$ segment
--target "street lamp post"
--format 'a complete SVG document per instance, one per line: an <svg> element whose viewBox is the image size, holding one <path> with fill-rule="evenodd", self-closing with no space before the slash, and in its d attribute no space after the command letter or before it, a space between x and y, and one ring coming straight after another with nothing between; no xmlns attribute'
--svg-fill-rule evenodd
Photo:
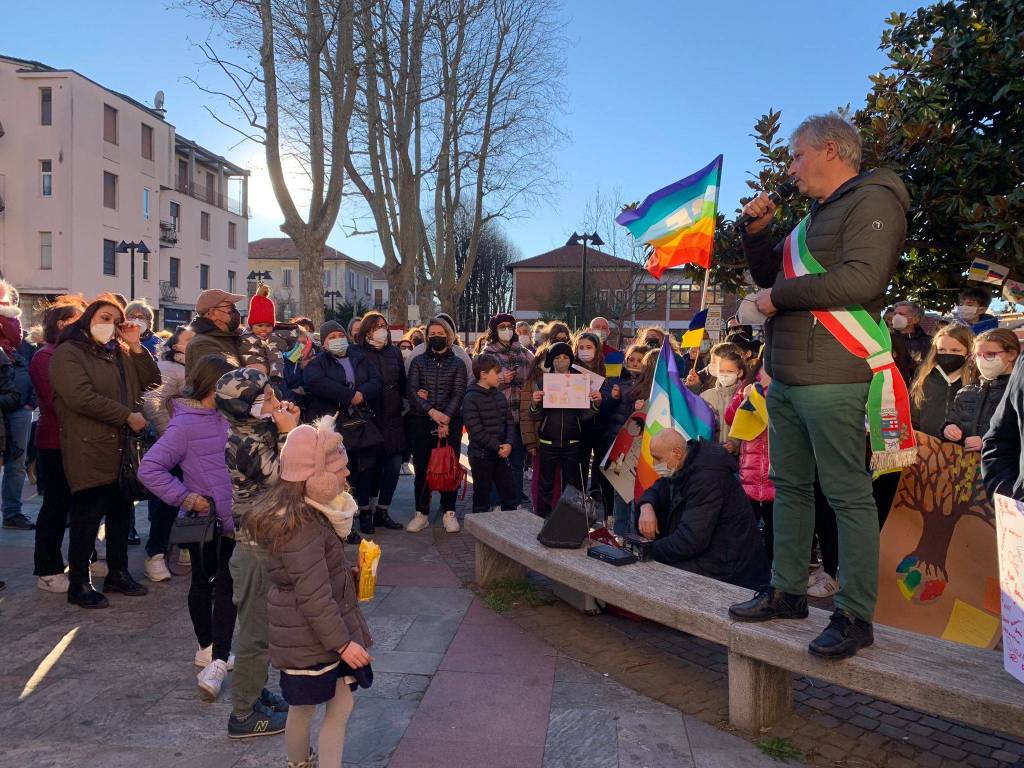
<svg viewBox="0 0 1024 768"><path fill-rule="evenodd" d="M252 281L263 281L272 279L271 272L268 270L264 271L252 271L247 275L247 280Z"/></svg>
<svg viewBox="0 0 1024 768"><path fill-rule="evenodd" d="M588 241L592 246L597 247L605 244L596 231L592 234L586 234L580 235L574 232L567 242L567 246L582 245L583 250L582 255L582 278L580 308L580 322L586 322L586 314L587 298L586 294L587 276L587 245Z"/></svg>
<svg viewBox="0 0 1024 768"><path fill-rule="evenodd" d="M335 302L336 298L340 298L343 294L337 290L331 290L329 291L325 291L324 296L326 298L330 298L331 302L331 309L332 319L335 318Z"/></svg>
<svg viewBox="0 0 1024 768"><path fill-rule="evenodd" d="M130 300L135 300L135 256L136 252L146 255L152 252L150 250L142 240L135 242L126 242L122 240L115 248L115 253L130 254Z"/></svg>

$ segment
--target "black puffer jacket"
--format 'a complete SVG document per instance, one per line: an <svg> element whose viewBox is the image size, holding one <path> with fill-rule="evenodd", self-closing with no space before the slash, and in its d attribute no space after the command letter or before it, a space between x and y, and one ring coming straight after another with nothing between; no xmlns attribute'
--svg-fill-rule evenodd
<svg viewBox="0 0 1024 768"><path fill-rule="evenodd" d="M782 271L782 245L772 246L772 236L768 229L743 239L743 247L755 282L762 288L772 288L772 301L778 312L765 323L766 338L765 363L769 375L787 385L832 384L867 382L873 378L868 363L847 351L809 311L860 305L877 321L885 303L884 294L903 248L910 197L901 179L890 170L878 169L861 173L838 188L825 202L812 203L806 243L814 258L826 269L825 273L787 279Z"/></svg>
<svg viewBox="0 0 1024 768"><path fill-rule="evenodd" d="M636 399L630 397L633 384L631 374L624 368L622 374L619 378L609 378L602 388L602 401L598 419L604 427L604 443L606 448L613 442L626 421L633 412ZM620 390L620 396L617 400L611 396L612 389L617 385Z"/></svg>
<svg viewBox="0 0 1024 768"><path fill-rule="evenodd" d="M960 428L964 438L975 436L983 436L988 430L993 416L1007 388L1011 374L1005 374L993 380L965 386L957 393L946 417L945 424L954 424Z"/></svg>
<svg viewBox="0 0 1024 768"><path fill-rule="evenodd" d="M1024 453L1022 449L1022 433L1024 429L1024 357L1020 357L1011 376L1006 392L992 418L990 428L984 439L981 467L983 481L991 499L997 492L1024 502Z"/></svg>
<svg viewBox="0 0 1024 768"><path fill-rule="evenodd" d="M376 421L382 432L384 439L383 452L388 455L405 452L406 448L403 415L403 400L406 395L406 372L403 358L399 350L390 343L381 349L377 349L366 343L361 348L369 366L378 373L381 384L380 393L370 404L376 416Z"/></svg>
<svg viewBox="0 0 1024 768"><path fill-rule="evenodd" d="M942 438L942 430L947 421L947 414L952 407L955 397L963 385L959 375L951 382L947 381L940 369L935 367L924 381L922 391L923 396L919 408L911 398L911 408L912 422L914 429L937 438Z"/></svg>
<svg viewBox="0 0 1024 768"><path fill-rule="evenodd" d="M589 409L572 409L546 408L540 403L532 402L528 411L532 420L541 422L537 433L541 444L547 443L557 446L563 446L579 442L583 436L585 425L595 417L599 406L593 403Z"/></svg>
<svg viewBox="0 0 1024 768"><path fill-rule="evenodd" d="M431 409L437 409L454 421L458 419L461 413L462 402L467 388L467 376L465 364L449 348L440 354L428 351L414 358L410 365L407 382L407 395L412 411L420 416L426 417ZM417 394L420 389L426 390L429 396L424 400Z"/></svg>
<svg viewBox="0 0 1024 768"><path fill-rule="evenodd" d="M769 583L770 567L750 504L737 476L737 461L719 445L702 440L687 443L687 454L682 467L671 477L660 479L640 497L640 505L651 504L654 508L660 532L652 547L654 560L738 586L757 588Z"/></svg>
<svg viewBox="0 0 1024 768"><path fill-rule="evenodd" d="M469 457L493 457L502 444L512 444L516 426L509 403L502 392L496 388L486 389L475 382L469 386L464 398L462 408L463 423L469 434Z"/></svg>

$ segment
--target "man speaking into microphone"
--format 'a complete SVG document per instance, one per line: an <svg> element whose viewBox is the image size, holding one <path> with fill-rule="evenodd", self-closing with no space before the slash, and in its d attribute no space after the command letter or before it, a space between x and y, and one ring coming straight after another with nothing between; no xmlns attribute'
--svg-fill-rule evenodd
<svg viewBox="0 0 1024 768"><path fill-rule="evenodd" d="M855 127L836 113L807 118L791 136L792 163L787 171L800 193L812 199L809 215L781 242L776 245L770 230L777 204L763 192L742 209L748 223L741 239L752 276L761 290L749 298L766 317L765 366L773 381L767 395L771 476L775 485L773 578L770 587L728 610L733 619L749 621L807 617L807 561L813 545L815 468L823 491L837 516L839 539L839 590L829 625L809 646L811 654L834 659L847 658L873 642L872 620L877 597L879 532L870 474L865 468L865 425L869 425L873 468L895 468L913 463L916 453L905 384L893 364L889 336L880 318L885 292L903 248L909 195L898 175L884 168L861 172L861 138Z"/></svg>

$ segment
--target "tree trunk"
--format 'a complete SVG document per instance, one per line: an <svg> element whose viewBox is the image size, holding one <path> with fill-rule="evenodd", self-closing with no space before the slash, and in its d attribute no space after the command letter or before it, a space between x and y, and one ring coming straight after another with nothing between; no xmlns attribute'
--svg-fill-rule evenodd
<svg viewBox="0 0 1024 768"><path fill-rule="evenodd" d="M324 244L310 238L303 238L295 241L299 256L300 300L300 314L307 316L313 321L314 327L319 328L324 321L323 286L323 258Z"/></svg>

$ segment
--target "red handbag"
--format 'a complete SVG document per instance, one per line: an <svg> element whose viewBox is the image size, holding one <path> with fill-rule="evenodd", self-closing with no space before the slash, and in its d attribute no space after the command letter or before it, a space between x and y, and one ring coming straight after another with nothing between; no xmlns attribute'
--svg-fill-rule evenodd
<svg viewBox="0 0 1024 768"><path fill-rule="evenodd" d="M426 482L431 491L440 492L448 492L457 491L463 483L466 473L452 447L445 439L439 438L437 446L432 449L426 473Z"/></svg>

